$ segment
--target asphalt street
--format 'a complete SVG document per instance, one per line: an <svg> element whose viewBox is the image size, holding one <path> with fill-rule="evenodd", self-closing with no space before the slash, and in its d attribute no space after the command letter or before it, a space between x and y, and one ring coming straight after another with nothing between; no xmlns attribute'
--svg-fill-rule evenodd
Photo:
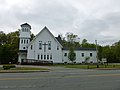
<svg viewBox="0 0 120 90"><path fill-rule="evenodd" d="M59 67L52 67L50 71L51 72L43 72L25 73L0 73L0 90L120 90L120 70L94 70L76 69L71 69Z"/></svg>

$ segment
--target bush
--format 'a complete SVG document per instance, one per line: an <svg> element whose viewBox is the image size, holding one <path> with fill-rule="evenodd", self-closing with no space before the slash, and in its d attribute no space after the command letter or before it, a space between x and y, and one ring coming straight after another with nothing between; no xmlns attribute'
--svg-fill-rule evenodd
<svg viewBox="0 0 120 90"><path fill-rule="evenodd" d="M16 66L11 64L9 65L3 65L3 69L6 70L10 69L11 68L16 68Z"/></svg>

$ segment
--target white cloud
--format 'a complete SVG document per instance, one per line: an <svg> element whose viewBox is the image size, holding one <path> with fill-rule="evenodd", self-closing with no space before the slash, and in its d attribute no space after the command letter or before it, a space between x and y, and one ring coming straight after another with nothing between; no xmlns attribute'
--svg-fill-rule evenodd
<svg viewBox="0 0 120 90"><path fill-rule="evenodd" d="M67 32L72 32L76 34L81 38L85 38L89 40L88 41L92 42L96 39L98 40L100 44L105 44L103 45L110 44L111 44L119 40L120 36L119 32L120 24L120 5L119 7L120 0L49 0L51 1L47 0L0 0L0 30L2 30L7 33L10 32L17 30L20 24L27 22L31 24L32 28L32 32L36 34L45 26L48 26L52 32L56 35L60 33L64 34Z"/></svg>

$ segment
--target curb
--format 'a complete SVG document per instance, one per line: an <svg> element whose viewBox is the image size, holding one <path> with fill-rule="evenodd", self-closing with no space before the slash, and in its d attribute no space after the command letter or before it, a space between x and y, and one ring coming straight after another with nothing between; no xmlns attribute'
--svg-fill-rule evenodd
<svg viewBox="0 0 120 90"><path fill-rule="evenodd" d="M120 68L96 68L96 70L120 70Z"/></svg>
<svg viewBox="0 0 120 90"><path fill-rule="evenodd" d="M0 73L24 73L37 72L49 72L49 70L0 70Z"/></svg>

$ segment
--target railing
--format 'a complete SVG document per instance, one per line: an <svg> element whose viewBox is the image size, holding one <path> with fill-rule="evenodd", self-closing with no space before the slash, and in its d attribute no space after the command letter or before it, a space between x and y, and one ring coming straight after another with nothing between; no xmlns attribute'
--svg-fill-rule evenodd
<svg viewBox="0 0 120 90"><path fill-rule="evenodd" d="M35 60L31 59L27 59L25 60L24 60L20 63L23 65L49 65L53 64L53 61L48 60L50 61L46 60Z"/></svg>

